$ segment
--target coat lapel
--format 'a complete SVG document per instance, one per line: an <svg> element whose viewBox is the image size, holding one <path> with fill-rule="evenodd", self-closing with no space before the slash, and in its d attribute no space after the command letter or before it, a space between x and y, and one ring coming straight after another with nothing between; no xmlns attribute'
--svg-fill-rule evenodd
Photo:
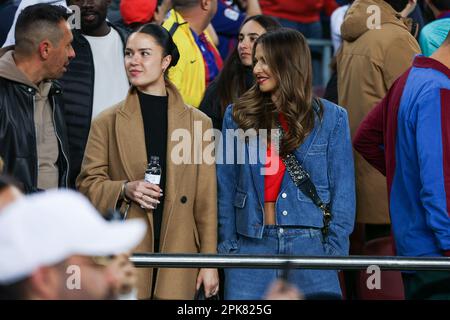
<svg viewBox="0 0 450 320"><path fill-rule="evenodd" d="M139 99L136 90L131 88L125 102L118 113L116 120L116 130L115 130L119 153L119 156L123 167L129 181L142 180L144 176L147 165L147 155L143 122L142 114L140 108Z"/></svg>

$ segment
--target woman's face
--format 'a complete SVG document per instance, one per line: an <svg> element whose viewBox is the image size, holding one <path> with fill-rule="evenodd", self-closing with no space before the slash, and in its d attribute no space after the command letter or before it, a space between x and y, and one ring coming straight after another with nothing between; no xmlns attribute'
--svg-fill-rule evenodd
<svg viewBox="0 0 450 320"><path fill-rule="evenodd" d="M248 67L252 66L252 52L255 40L260 36L267 32L260 24L253 20L250 20L242 26L241 30L238 37L238 46L237 48L240 60L243 65Z"/></svg>
<svg viewBox="0 0 450 320"><path fill-rule="evenodd" d="M277 81L274 76L267 62L264 51L262 45L258 44L256 47L255 52L253 72L260 90L260 91L265 92L275 93L277 86Z"/></svg>
<svg viewBox="0 0 450 320"><path fill-rule="evenodd" d="M170 63L171 57L169 56L163 57L163 49L155 40L152 36L142 33L133 33L128 39L125 51L125 66L128 78L131 84L142 91L149 91L148 88L164 84L164 72Z"/></svg>

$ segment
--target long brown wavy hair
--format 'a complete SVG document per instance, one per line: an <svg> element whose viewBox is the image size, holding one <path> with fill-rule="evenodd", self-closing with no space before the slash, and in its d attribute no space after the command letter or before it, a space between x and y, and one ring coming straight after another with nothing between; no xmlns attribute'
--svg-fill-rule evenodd
<svg viewBox="0 0 450 320"><path fill-rule="evenodd" d="M312 130L315 122L315 112L313 106L311 54L305 37L298 31L286 28L282 28L264 34L256 40L252 55L255 61L255 50L258 45L262 47L265 59L277 83L276 92L278 109L271 98L272 92L262 92L257 84L239 98L233 109L233 118L242 130L254 129L275 129L279 114L282 113L288 125L288 130L284 135L280 145L280 155L283 156L295 150ZM317 98L318 107L317 114L321 120L323 113L323 107Z"/></svg>

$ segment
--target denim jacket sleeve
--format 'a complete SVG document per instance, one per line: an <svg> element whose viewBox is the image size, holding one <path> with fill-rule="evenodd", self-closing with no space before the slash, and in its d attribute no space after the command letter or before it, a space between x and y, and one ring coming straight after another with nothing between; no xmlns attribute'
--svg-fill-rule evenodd
<svg viewBox="0 0 450 320"><path fill-rule="evenodd" d="M330 179L330 191L332 219L330 224L329 235L325 244L325 250L328 255L348 255L349 249L349 236L353 229L355 217L355 190L354 167L352 148L349 125L347 113L344 109L339 108L335 127L331 134L330 138L328 158L328 172Z"/></svg>
<svg viewBox="0 0 450 320"><path fill-rule="evenodd" d="M227 153L227 144L234 148L235 144L231 141L227 141L227 129L235 129L231 113L232 107L229 106L224 115L221 140L218 147L216 171L217 169L218 202L219 241L218 250L219 253L228 253L233 249L237 249L237 237L235 211L233 204L233 200L236 190L238 175L238 167L235 160L231 163L227 163L226 159Z"/></svg>

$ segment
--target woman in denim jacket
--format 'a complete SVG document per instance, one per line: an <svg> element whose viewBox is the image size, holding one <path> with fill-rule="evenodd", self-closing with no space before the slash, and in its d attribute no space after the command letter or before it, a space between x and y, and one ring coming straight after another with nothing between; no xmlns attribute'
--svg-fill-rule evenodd
<svg viewBox="0 0 450 320"><path fill-rule="evenodd" d="M346 111L326 100L314 99L312 95L311 64L310 52L306 41L300 32L289 29L281 29L262 35L256 42L253 52L253 72L258 82L233 105L228 107L224 116L222 135L217 160L219 220L219 253L306 256L340 256L348 254L349 235L353 230L355 206L354 170L348 120ZM270 269L225 269L225 299L261 299L269 285L282 271ZM336 270L314 270L294 269L289 276L289 280L300 288L306 297L341 297L341 292ZM327 235L323 237L322 230L324 225L323 212L293 182L281 158L289 153L293 154L310 176L322 201L330 205L332 216ZM280 124L283 129L280 144L276 135L271 135ZM265 128L271 139L265 139Z"/></svg>

